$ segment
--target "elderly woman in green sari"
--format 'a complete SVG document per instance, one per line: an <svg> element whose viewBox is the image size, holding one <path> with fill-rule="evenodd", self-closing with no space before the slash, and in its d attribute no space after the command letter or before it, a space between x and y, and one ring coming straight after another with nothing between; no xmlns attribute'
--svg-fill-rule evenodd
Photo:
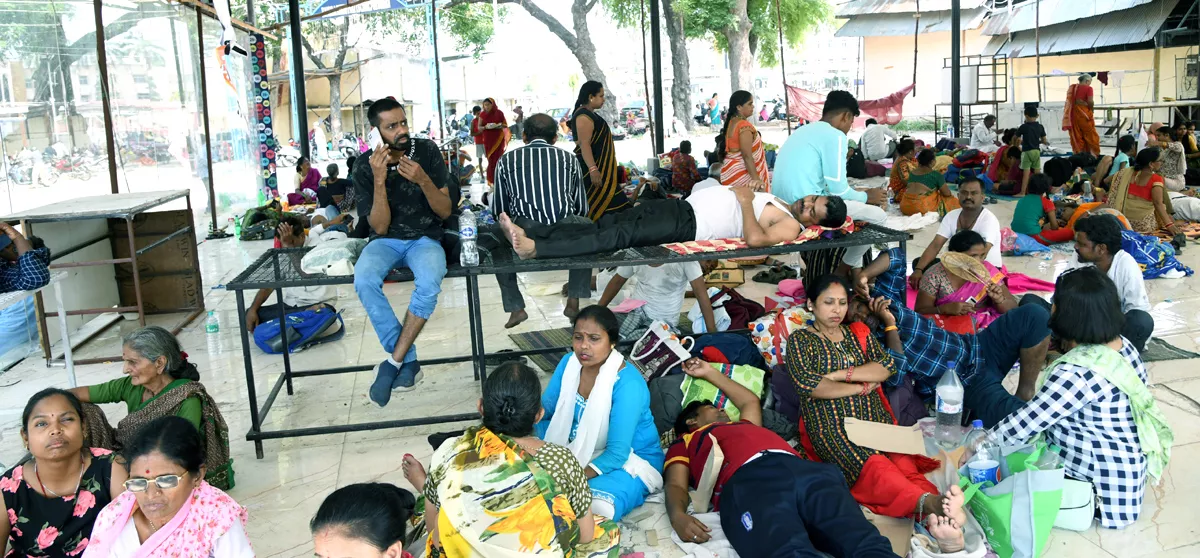
<svg viewBox="0 0 1200 558"><path fill-rule="evenodd" d="M226 424L214 400L207 394L195 365L189 362L178 341L169 331L157 326L147 326L127 335L123 341L123 377L96 385L74 388L70 391L84 403L89 425L88 438L94 447L119 450L130 442L141 427L162 416L173 415L183 418L196 427L204 443L206 480L223 491L232 488L234 483L232 461L229 456L228 432ZM115 431L108 423L102 411L95 404L125 403L129 414L118 423Z"/></svg>

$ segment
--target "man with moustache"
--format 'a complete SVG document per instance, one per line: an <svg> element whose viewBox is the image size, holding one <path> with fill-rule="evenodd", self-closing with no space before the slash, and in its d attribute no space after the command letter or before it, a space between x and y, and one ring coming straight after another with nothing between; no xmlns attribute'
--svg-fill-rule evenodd
<svg viewBox="0 0 1200 558"><path fill-rule="evenodd" d="M355 289L385 350L392 354L375 368L377 376L369 391L370 399L382 407L387 404L393 391L407 391L415 388L422 376L415 349L415 340L436 307L441 282L447 271L446 255L440 243L443 232L443 221L450 216L457 202L458 191L436 144L427 139L410 137L406 110L394 99L386 98L374 103L368 111L368 121L379 131L381 142L363 156L370 164L356 164L352 174L359 217L369 223L370 240L355 264ZM408 267L414 273L414 288L403 324L398 319L382 289L384 278L397 267Z"/></svg>

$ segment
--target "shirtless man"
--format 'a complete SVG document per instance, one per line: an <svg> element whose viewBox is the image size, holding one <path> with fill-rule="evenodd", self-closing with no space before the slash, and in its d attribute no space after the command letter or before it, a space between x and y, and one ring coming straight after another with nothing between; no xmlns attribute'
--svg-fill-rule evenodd
<svg viewBox="0 0 1200 558"><path fill-rule="evenodd" d="M658 200L645 202L619 213L606 215L594 223L580 224L560 222L549 226L518 218L515 223L507 214L500 214L500 223L520 259L564 257L613 252L627 248L697 240L711 240L725 238L743 238L751 248L771 246L797 238L805 227L816 225L832 228L841 227L846 221L846 205L841 198L834 196L807 196L790 205L770 194L753 192L747 187L722 187L709 188L694 193L686 200Z"/></svg>

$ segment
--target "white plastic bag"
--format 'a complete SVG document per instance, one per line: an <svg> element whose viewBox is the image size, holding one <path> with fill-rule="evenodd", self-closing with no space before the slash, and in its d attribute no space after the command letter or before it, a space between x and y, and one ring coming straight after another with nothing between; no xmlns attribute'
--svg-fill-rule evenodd
<svg viewBox="0 0 1200 558"><path fill-rule="evenodd" d="M331 276L353 275L354 264L367 243L367 239L346 239L342 240L333 240L319 244L306 254L301 261L301 269L304 273L315 274L323 274Z"/></svg>

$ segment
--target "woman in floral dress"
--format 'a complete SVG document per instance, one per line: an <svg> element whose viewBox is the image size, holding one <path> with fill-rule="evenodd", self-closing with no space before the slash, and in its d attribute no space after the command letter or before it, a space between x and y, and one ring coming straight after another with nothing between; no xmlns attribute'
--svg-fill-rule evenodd
<svg viewBox="0 0 1200 558"><path fill-rule="evenodd" d="M81 555L88 544L94 522L101 509L123 490L127 474L124 468L114 463L111 451L85 447L82 405L70 392L52 388L36 393L23 410L21 435L31 455L29 459L6 472L0 479L0 492L7 513L0 520L0 553L5 556L60 557Z"/></svg>

